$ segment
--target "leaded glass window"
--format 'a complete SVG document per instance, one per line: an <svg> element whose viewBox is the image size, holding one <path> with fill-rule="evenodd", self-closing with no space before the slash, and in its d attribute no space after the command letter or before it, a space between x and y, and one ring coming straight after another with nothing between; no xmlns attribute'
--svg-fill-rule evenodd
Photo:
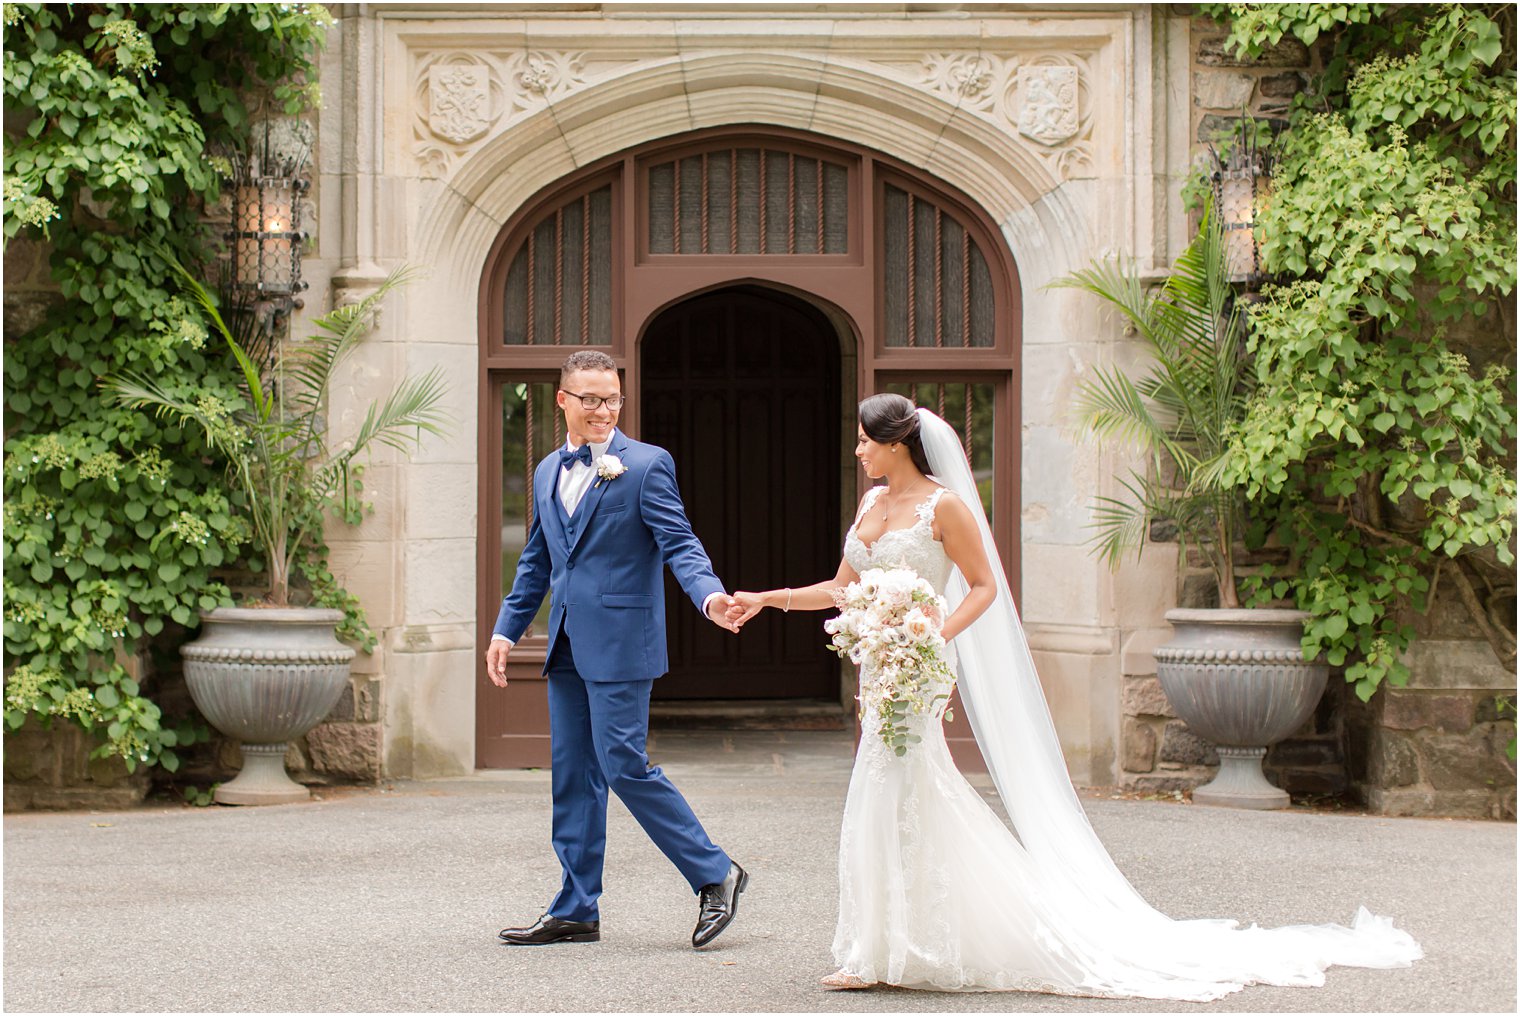
<svg viewBox="0 0 1520 1016"><path fill-rule="evenodd" d="M848 245L849 175L846 165L802 153L763 147L730 147L683 156L650 166L647 173L648 247L650 254L703 255L775 255L846 254Z"/></svg>
<svg viewBox="0 0 1520 1016"><path fill-rule="evenodd" d="M884 390L905 396L917 405L930 409L952 426L960 437L973 473L987 518L994 519L994 483L995 451L994 442L999 431L995 402L996 386L990 383L960 382L918 383L901 381L888 383Z"/></svg>
<svg viewBox="0 0 1520 1016"><path fill-rule="evenodd" d="M881 212L883 232L883 329L886 346L918 348L989 348L995 342L995 304L992 277L982 248L960 218L940 204L889 183L885 185Z"/></svg>
<svg viewBox="0 0 1520 1016"><path fill-rule="evenodd" d="M507 345L610 345L611 323L613 234L612 188L610 183L570 200L542 217L528 232L511 262L506 278L504 340Z"/></svg>
<svg viewBox="0 0 1520 1016"><path fill-rule="evenodd" d="M565 442L563 418L555 403L557 378L537 379L521 376L502 378L502 436L501 591L503 596L509 594L533 519L533 474L538 462ZM545 630L549 602L546 598L528 633L541 635Z"/></svg>

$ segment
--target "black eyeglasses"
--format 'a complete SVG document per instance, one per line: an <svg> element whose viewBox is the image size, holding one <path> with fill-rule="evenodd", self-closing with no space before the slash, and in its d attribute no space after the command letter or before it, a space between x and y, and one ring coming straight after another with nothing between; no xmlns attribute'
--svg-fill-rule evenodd
<svg viewBox="0 0 1520 1016"><path fill-rule="evenodd" d="M605 397L587 394L576 393L563 389L558 390L578 399L585 411L595 411L605 404L609 410L615 412L620 410L625 403L625 397L621 394Z"/></svg>

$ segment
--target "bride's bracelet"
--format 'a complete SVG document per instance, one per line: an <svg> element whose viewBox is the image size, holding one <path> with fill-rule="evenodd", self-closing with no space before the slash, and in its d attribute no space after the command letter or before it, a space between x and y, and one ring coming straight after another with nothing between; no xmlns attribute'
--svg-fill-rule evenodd
<svg viewBox="0 0 1520 1016"><path fill-rule="evenodd" d="M785 605L782 608L783 612L789 612L791 607L793 592L792 588L787 587L786 592L787 596Z"/></svg>

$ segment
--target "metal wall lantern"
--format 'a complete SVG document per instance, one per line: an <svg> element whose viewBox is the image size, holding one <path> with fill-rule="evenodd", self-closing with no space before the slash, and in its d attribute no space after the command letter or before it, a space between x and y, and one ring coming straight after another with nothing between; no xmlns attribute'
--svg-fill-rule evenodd
<svg viewBox="0 0 1520 1016"><path fill-rule="evenodd" d="M227 284L239 301L257 306L261 317L285 318L299 303L298 294L308 286L301 278L301 261L307 233L301 229L302 198L310 187L304 173L310 150L310 127L299 121L265 121L254 128L254 140L249 150L232 156L232 224L226 236L230 246Z"/></svg>
<svg viewBox="0 0 1520 1016"><path fill-rule="evenodd" d="M1230 281L1251 286L1263 281L1258 242L1255 230L1261 200L1268 190L1271 168L1271 152L1260 141L1260 125L1254 120L1242 118L1232 136L1222 139L1224 152L1209 143L1208 151L1214 167L1211 177L1215 212L1223 226L1227 270Z"/></svg>

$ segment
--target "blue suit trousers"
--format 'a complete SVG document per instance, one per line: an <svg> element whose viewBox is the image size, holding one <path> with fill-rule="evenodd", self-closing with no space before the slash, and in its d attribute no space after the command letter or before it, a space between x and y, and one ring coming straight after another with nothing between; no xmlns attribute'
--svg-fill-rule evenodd
<svg viewBox="0 0 1520 1016"><path fill-rule="evenodd" d="M688 881L694 891L725 878L731 862L727 854L713 844L685 799L658 766L650 767L646 749L649 704L653 680L588 682L576 671L569 639L561 636L555 642L547 670L552 752L552 844L563 869L562 887L547 912L568 921L598 921L605 849L608 787L615 791L648 835Z"/></svg>

